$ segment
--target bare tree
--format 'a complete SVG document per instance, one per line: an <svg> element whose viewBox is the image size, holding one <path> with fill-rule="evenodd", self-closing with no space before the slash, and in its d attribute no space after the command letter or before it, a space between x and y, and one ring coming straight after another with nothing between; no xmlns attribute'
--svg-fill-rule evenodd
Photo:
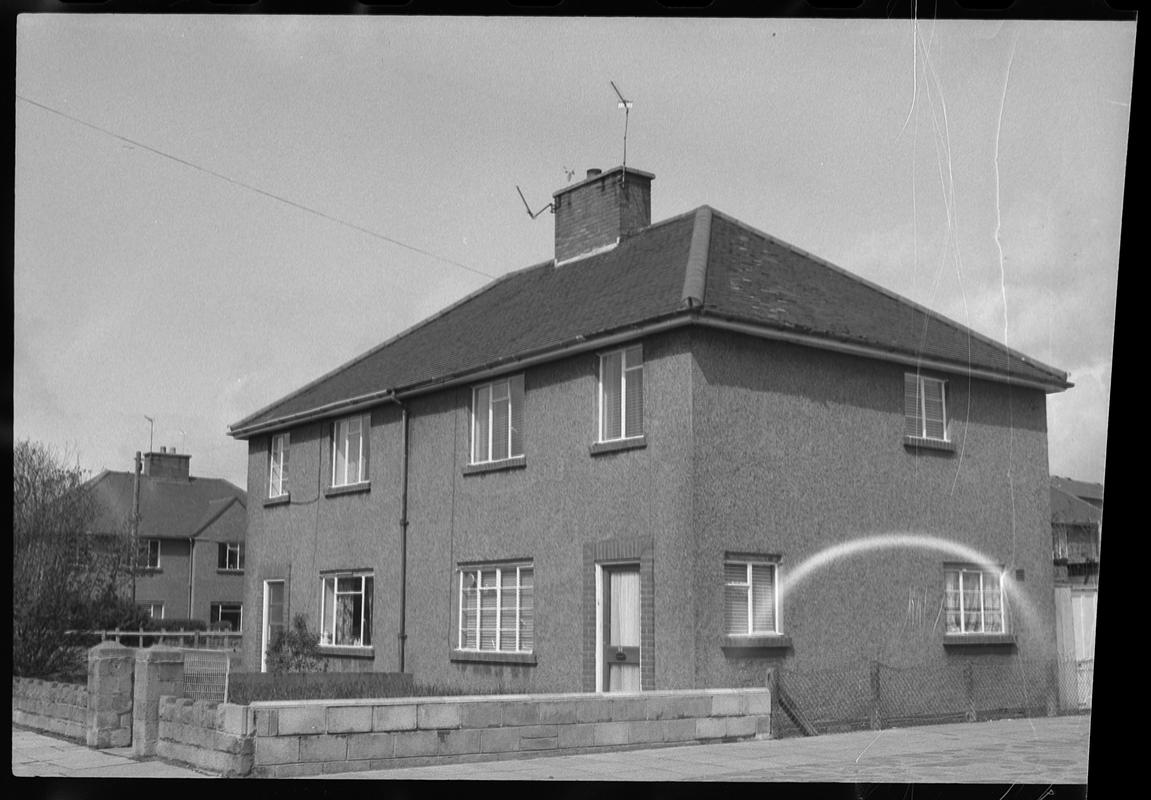
<svg viewBox="0 0 1151 800"><path fill-rule="evenodd" d="M135 610L123 591L131 577L132 544L127 525L110 535L92 536L91 527L95 510L92 494L79 467L69 467L51 448L39 443L24 441L13 444L13 674L47 676L71 672L82 666L75 643L66 636L67 630L88 628L97 617L131 615Z"/></svg>

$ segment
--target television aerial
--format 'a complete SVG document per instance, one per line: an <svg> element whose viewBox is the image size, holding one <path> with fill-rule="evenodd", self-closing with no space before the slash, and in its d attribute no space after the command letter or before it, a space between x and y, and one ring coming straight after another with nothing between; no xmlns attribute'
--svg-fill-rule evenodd
<svg viewBox="0 0 1151 800"><path fill-rule="evenodd" d="M633 104L632 100L625 99L623 95L614 82L609 80L609 81L619 100L617 108L625 110L625 125L623 141L623 155L621 181L626 183L626 153L627 135L630 110Z"/></svg>

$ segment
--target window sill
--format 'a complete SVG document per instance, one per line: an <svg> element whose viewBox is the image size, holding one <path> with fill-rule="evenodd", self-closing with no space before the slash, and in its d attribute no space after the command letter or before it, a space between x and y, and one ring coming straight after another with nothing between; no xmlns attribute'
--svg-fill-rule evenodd
<svg viewBox="0 0 1151 800"><path fill-rule="evenodd" d="M291 498L290 493L285 493L285 494L273 497L266 498L263 503L263 507L269 507L290 504Z"/></svg>
<svg viewBox="0 0 1151 800"><path fill-rule="evenodd" d="M728 635L724 637L722 648L726 650L779 650L792 648L792 641L790 636L779 634L761 635L738 636Z"/></svg>
<svg viewBox="0 0 1151 800"><path fill-rule="evenodd" d="M343 657L370 659L374 658L374 646L360 646L340 645L320 644L318 650L321 655Z"/></svg>
<svg viewBox="0 0 1151 800"><path fill-rule="evenodd" d="M593 443L590 447L590 455L594 456L602 454L642 448L646 448L646 437L643 435L636 437L605 442L599 442Z"/></svg>
<svg viewBox="0 0 1151 800"><path fill-rule="evenodd" d="M449 656L451 662L496 663L535 665L537 661L534 653L520 652L472 651L452 649Z"/></svg>
<svg viewBox="0 0 1151 800"><path fill-rule="evenodd" d="M523 455L497 461L465 465L462 469L463 476L524 468L526 467L526 457Z"/></svg>
<svg viewBox="0 0 1151 800"><path fill-rule="evenodd" d="M935 439L905 435L903 441L904 446L908 448L934 450L946 452L955 452L955 445L953 441Z"/></svg>
<svg viewBox="0 0 1151 800"><path fill-rule="evenodd" d="M217 568L217 574L226 575L236 575L241 576L245 573L243 569L233 569Z"/></svg>
<svg viewBox="0 0 1151 800"><path fill-rule="evenodd" d="M1002 634L948 634L944 636L943 643L944 647L980 647L1013 646L1017 643L1014 635L1009 633Z"/></svg>
<svg viewBox="0 0 1151 800"><path fill-rule="evenodd" d="M370 491L371 485L370 481L366 481L360 483L341 486L332 486L325 488L324 493L325 497L332 497L351 494L366 493Z"/></svg>

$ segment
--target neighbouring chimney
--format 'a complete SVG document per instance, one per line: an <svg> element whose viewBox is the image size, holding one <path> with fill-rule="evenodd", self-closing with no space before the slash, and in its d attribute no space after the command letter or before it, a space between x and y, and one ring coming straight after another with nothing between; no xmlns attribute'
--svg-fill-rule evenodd
<svg viewBox="0 0 1151 800"><path fill-rule="evenodd" d="M654 174L620 166L608 170L588 169L586 179L553 193L553 208L555 219L555 259L558 263L612 247L621 239L651 225L651 184Z"/></svg>
<svg viewBox="0 0 1151 800"><path fill-rule="evenodd" d="M144 461L143 474L155 478L179 480L188 480L190 476L190 455L176 453L174 448L161 447L160 452L149 452L144 454Z"/></svg>

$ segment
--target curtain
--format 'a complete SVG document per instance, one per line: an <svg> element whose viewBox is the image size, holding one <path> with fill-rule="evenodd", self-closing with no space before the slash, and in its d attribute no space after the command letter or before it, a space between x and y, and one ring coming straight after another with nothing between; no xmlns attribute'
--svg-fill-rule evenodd
<svg viewBox="0 0 1151 800"><path fill-rule="evenodd" d="M612 571L610 575L611 609L609 645L614 646L638 647L640 643L640 608L639 571ZM609 691L636 692L640 691L640 666L636 664L609 664Z"/></svg>

